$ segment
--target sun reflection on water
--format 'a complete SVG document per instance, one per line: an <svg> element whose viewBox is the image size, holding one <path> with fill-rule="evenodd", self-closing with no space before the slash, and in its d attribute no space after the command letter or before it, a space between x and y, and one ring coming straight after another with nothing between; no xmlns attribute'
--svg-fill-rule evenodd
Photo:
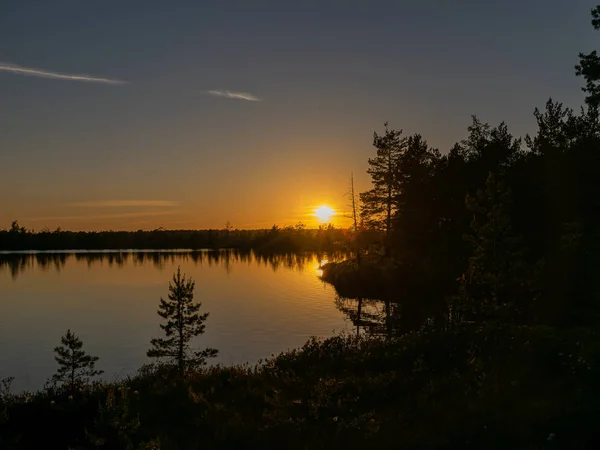
<svg viewBox="0 0 600 450"><path fill-rule="evenodd" d="M329 262L328 259L322 259L320 262L315 264L315 270L316 274L318 277L322 277L323 273L322 267Z"/></svg>

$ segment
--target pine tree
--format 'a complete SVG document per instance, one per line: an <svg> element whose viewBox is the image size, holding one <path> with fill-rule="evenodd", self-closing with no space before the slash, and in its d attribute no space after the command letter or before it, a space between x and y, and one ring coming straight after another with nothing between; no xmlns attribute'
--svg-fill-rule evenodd
<svg viewBox="0 0 600 450"><path fill-rule="evenodd" d="M198 312L201 306L201 302L193 302L195 282L181 273L180 267L169 284L169 290L168 301L161 298L157 313L161 318L166 319L166 323L159 325L165 333L166 338L152 338L151 343L152 347L147 353L148 357L168 359L170 363L176 366L180 377L183 377L186 370L206 364L206 359L217 356L218 350L209 348L199 351L193 351L189 346L190 341L195 337L205 332L204 324L210 313L199 314Z"/></svg>
<svg viewBox="0 0 600 450"><path fill-rule="evenodd" d="M467 317L479 321L497 318L510 321L523 318L537 295L535 287L536 272L534 267L526 262L520 236L513 234L509 212L511 205L511 191L490 172L484 189L479 190L476 196L467 195L466 200L467 209L473 213L470 234L465 235L465 239L471 244L473 252L469 260L468 272L461 277L460 295L463 318Z"/></svg>
<svg viewBox="0 0 600 450"><path fill-rule="evenodd" d="M382 229L388 238L392 229L392 219L398 208L398 198L400 187L398 173L398 166L400 158L406 147L406 138L402 137L402 130L389 129L386 121L384 135L378 135L375 131L373 139L373 145L377 150L376 158L369 158L368 163L370 167L367 171L371 177L373 188L369 191L360 194L360 199L362 203L361 218L369 225L377 229Z"/></svg>
<svg viewBox="0 0 600 450"><path fill-rule="evenodd" d="M597 107L600 106L600 56L596 50L594 50L587 54L579 53L580 63L575 67L577 76L582 76L586 82L586 86L581 89L588 94L586 98L587 104L593 107ZM591 10L592 20L592 25L596 30L600 30L600 6L596 6Z"/></svg>
<svg viewBox="0 0 600 450"><path fill-rule="evenodd" d="M393 237L394 247L405 264L412 265L420 260L429 264L430 255L440 252L435 246L427 247L433 241L432 234L437 231L439 219L441 214L435 210L439 208L433 180L442 158L440 152L430 147L425 139L419 133L407 138L406 148L399 161L398 175L400 188L398 199L398 210L393 219Z"/></svg>
<svg viewBox="0 0 600 450"><path fill-rule="evenodd" d="M69 329L61 339L61 345L54 349L56 354L55 359L59 365L58 371L52 378L53 383L60 383L68 385L70 391L74 391L77 386L88 382L90 378L102 374L103 370L95 370L95 364L99 358L95 356L88 355L82 348L84 343Z"/></svg>

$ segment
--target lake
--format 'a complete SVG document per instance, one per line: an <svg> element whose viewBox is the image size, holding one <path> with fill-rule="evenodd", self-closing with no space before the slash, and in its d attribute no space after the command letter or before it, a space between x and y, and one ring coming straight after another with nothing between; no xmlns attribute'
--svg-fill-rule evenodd
<svg viewBox="0 0 600 450"><path fill-rule="evenodd" d="M319 280L319 265L326 256L298 255L259 257L252 254L220 251L171 251L80 252L0 254L0 378L14 375L13 390L38 390L56 370L53 350L68 327L84 341L84 349L100 358L97 367L105 371L103 380L118 379L133 373L143 364L151 361L145 356L151 337L161 337L161 319L156 313L160 297L168 295L168 283L178 266L196 281L195 300L203 302L201 311L210 312L205 333L193 344L199 348L210 347L219 349L219 355L213 362L227 364L253 363L274 353L301 346L311 336L326 337L338 332L352 330L352 324L336 306L335 289Z"/></svg>

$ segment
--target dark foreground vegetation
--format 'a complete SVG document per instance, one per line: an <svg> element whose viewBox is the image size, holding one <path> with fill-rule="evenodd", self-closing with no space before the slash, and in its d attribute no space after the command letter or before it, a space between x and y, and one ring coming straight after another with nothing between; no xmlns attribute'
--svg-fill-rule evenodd
<svg viewBox="0 0 600 450"><path fill-rule="evenodd" d="M422 135L404 137L402 132L388 128L373 139L378 154L368 161L374 189L360 195L360 204L347 243L354 257L323 267L323 278L333 284L341 295L337 306L355 322L358 336L338 336L323 341L311 340L303 348L267 359L254 367L202 367L215 350L188 353L188 339L202 332L206 314L200 314L191 297L192 286L175 277L168 301L160 300L165 338L153 340L149 356L167 358L168 362L146 367L129 379L114 384L76 384L63 374L63 383L34 394L11 395L5 388L0 403L0 447L8 449L50 448L119 449L357 448L508 448L513 449L600 448L600 276L600 87L600 58L595 52L581 56L577 72L586 79L587 107L577 114L550 99L544 111L534 111L539 128L535 136L515 140L504 123L494 128L474 118L467 137L444 155L428 146ZM3 235L33 237L15 227ZM593 25L600 28L600 7L593 12ZM74 337L65 341L82 351ZM76 361L97 362L86 354ZM373 313L373 306L383 305L381 313Z"/></svg>
<svg viewBox="0 0 600 450"><path fill-rule="evenodd" d="M276 448L296 449L433 448L506 448L515 449L596 448L600 438L597 425L600 416L599 351L598 335L586 329L574 329L564 333L545 327L487 325L464 325L445 331L425 330L394 339L335 337L322 342L310 341L302 349L282 354L254 367L215 367L192 373L181 381L158 369L146 368L122 383L90 386L73 394L66 391L19 396L8 400L0 430L2 449L127 449L253 449Z"/></svg>

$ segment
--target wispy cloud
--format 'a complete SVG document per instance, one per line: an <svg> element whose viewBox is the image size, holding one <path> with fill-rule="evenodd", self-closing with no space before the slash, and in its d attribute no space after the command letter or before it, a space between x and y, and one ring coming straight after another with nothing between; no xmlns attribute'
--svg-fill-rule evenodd
<svg viewBox="0 0 600 450"><path fill-rule="evenodd" d="M261 101L263 100L251 94L242 92L235 92L227 90L208 90L207 93L214 96L222 97L231 99L251 101Z"/></svg>
<svg viewBox="0 0 600 450"><path fill-rule="evenodd" d="M136 212L112 214L90 215L60 216L27 217L26 220L31 221L56 221L89 220L118 219L146 217L166 216L180 213L182 211L174 211L171 210L167 211L158 211L150 212L152 211Z"/></svg>
<svg viewBox="0 0 600 450"><path fill-rule="evenodd" d="M96 77L86 75L68 74L32 68L23 67L13 64L0 62L0 71L2 71L22 75L64 80L99 83L113 85L118 85L127 84L128 82L120 80Z"/></svg>
<svg viewBox="0 0 600 450"><path fill-rule="evenodd" d="M173 207L178 205L178 202L174 201L154 200L102 200L100 201L90 201L70 203L66 206L81 207L113 207L111 208L120 207Z"/></svg>

